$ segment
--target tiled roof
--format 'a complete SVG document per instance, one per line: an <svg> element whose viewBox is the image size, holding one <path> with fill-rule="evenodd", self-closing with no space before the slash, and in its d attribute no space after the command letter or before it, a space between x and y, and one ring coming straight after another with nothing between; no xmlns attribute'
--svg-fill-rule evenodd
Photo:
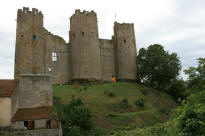
<svg viewBox="0 0 205 136"><path fill-rule="evenodd" d="M12 121L12 122L19 121L30 120L45 119L54 119L58 120L57 112L55 110L53 106L48 106L50 107L44 107L30 108L18 109L15 115L13 116Z"/></svg>
<svg viewBox="0 0 205 136"><path fill-rule="evenodd" d="M10 97L15 89L18 83L18 80L0 80L0 97Z"/></svg>

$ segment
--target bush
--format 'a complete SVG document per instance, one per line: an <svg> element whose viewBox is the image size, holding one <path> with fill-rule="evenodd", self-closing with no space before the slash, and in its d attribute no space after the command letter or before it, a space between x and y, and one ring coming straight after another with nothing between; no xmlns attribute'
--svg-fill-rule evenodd
<svg viewBox="0 0 205 136"><path fill-rule="evenodd" d="M142 89L141 92L143 95L147 95L148 94L148 90L146 89Z"/></svg>
<svg viewBox="0 0 205 136"><path fill-rule="evenodd" d="M62 104L58 98L54 98L54 103L56 107L56 109L61 120L63 132L63 135L66 136L70 135L75 136L90 135L90 134L94 128L94 119L92 111L86 106L84 104L80 98L76 99L75 98L73 95L70 104L66 105Z"/></svg>
<svg viewBox="0 0 205 136"><path fill-rule="evenodd" d="M86 91L87 89L87 87L82 88Z"/></svg>
<svg viewBox="0 0 205 136"><path fill-rule="evenodd" d="M78 126L83 130L90 130L94 127L93 120L93 115L90 109L87 107L83 105L79 106L77 106L72 108L69 113L70 115L70 122L72 126Z"/></svg>
<svg viewBox="0 0 205 136"><path fill-rule="evenodd" d="M118 106L122 109L128 109L133 107L128 103L128 100L124 98L122 101L120 101Z"/></svg>
<svg viewBox="0 0 205 136"><path fill-rule="evenodd" d="M124 103L128 104L128 100L124 98L122 101Z"/></svg>
<svg viewBox="0 0 205 136"><path fill-rule="evenodd" d="M144 99L142 98L140 99L139 99L135 101L135 105L140 107L144 107L145 103Z"/></svg>
<svg viewBox="0 0 205 136"><path fill-rule="evenodd" d="M186 89L184 81L180 80L175 80L171 81L171 82L166 88L167 93L171 95L175 100L182 99L186 98L185 97L185 91Z"/></svg>
<svg viewBox="0 0 205 136"><path fill-rule="evenodd" d="M199 106L195 107L189 106L189 107L187 106L184 110L184 111L181 116L180 123L180 127L182 131L185 135L192 136L192 135L195 136L204 136L205 132L205 107L203 106L204 107Z"/></svg>
<svg viewBox="0 0 205 136"><path fill-rule="evenodd" d="M108 136L108 133L106 129L98 127L94 128L92 131L92 135L95 136Z"/></svg>
<svg viewBox="0 0 205 136"><path fill-rule="evenodd" d="M111 97L115 97L116 93L115 95L115 92L112 91L108 93L108 96Z"/></svg>
<svg viewBox="0 0 205 136"><path fill-rule="evenodd" d="M166 110L163 108L159 108L159 111L164 114L166 113Z"/></svg>

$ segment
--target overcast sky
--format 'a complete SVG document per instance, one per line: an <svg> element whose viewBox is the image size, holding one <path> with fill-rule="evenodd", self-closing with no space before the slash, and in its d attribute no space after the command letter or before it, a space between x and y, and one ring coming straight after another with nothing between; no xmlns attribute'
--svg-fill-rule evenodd
<svg viewBox="0 0 205 136"><path fill-rule="evenodd" d="M99 37L105 39L110 39L113 34L113 27L114 21L129 23L134 23L137 48L138 50L143 47L147 47L151 44L159 43L164 46L167 51L177 53L182 63L183 69L188 67L197 65L196 59L200 57L205 57L205 0L5 0L1 2L0 9L0 79L5 78L13 78L14 70L14 63L16 27L16 23L17 9L24 7L35 8L39 9L44 15L44 27L51 32L64 38L68 43L69 39L68 33L69 29L69 19L76 9L87 10L93 10L97 13L99 32ZM181 76L185 77L183 71Z"/></svg>

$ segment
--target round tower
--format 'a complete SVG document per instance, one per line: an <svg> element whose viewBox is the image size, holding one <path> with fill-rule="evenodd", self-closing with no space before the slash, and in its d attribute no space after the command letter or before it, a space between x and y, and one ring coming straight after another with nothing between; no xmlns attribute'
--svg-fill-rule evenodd
<svg viewBox="0 0 205 136"><path fill-rule="evenodd" d="M72 80L84 80L89 81L91 80L100 81L102 77L101 70L100 55L100 51L98 35L97 17L95 12L93 11L90 12L86 11L80 12L80 10L76 10L74 15L71 16L70 21L70 34L69 32L70 38L69 37L71 46L70 44L71 55L70 59L71 71Z"/></svg>
<svg viewBox="0 0 205 136"><path fill-rule="evenodd" d="M30 12L29 9L24 7L23 10L19 8L17 15L17 21L16 40L15 61L15 70L14 74L15 78L19 77L20 74L37 74L46 73L46 59L45 54L46 50L45 43L43 28L43 17L42 13L38 11L39 10L33 8Z"/></svg>
<svg viewBox="0 0 205 136"><path fill-rule="evenodd" d="M117 79L120 80L131 80L135 81L136 79L137 68L136 61L137 54L136 51L136 47L134 29L134 24L129 24L125 23L121 24L116 22L114 24L114 40L116 63L116 71Z"/></svg>

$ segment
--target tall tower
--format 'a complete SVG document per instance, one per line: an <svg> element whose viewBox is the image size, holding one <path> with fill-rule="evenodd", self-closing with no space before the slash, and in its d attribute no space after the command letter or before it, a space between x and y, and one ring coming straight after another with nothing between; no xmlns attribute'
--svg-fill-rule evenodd
<svg viewBox="0 0 205 136"><path fill-rule="evenodd" d="M16 41L15 62L15 70L14 74L15 78L20 76L18 75L23 74L37 74L46 73L46 59L45 55L46 49L46 42L43 29L43 17L42 13L38 11L39 10L33 8L30 12L29 9L24 7L23 10L19 8L17 15L17 20Z"/></svg>
<svg viewBox="0 0 205 136"><path fill-rule="evenodd" d="M116 62L116 71L117 79L120 80L136 80L136 71L137 73L136 59L137 55L136 50L135 36L134 31L134 24L124 24L126 23L121 24L116 22L114 24L114 38Z"/></svg>
<svg viewBox="0 0 205 136"><path fill-rule="evenodd" d="M76 10L74 15L71 16L70 21L70 34L69 32L70 37L70 41L71 47L70 46L71 54L70 58L71 66L71 72L72 80L87 80L92 79L97 80L97 81L102 79L101 69L100 56L100 51L98 35L98 29L96 13L93 11L90 12L86 11L80 12L80 10Z"/></svg>

